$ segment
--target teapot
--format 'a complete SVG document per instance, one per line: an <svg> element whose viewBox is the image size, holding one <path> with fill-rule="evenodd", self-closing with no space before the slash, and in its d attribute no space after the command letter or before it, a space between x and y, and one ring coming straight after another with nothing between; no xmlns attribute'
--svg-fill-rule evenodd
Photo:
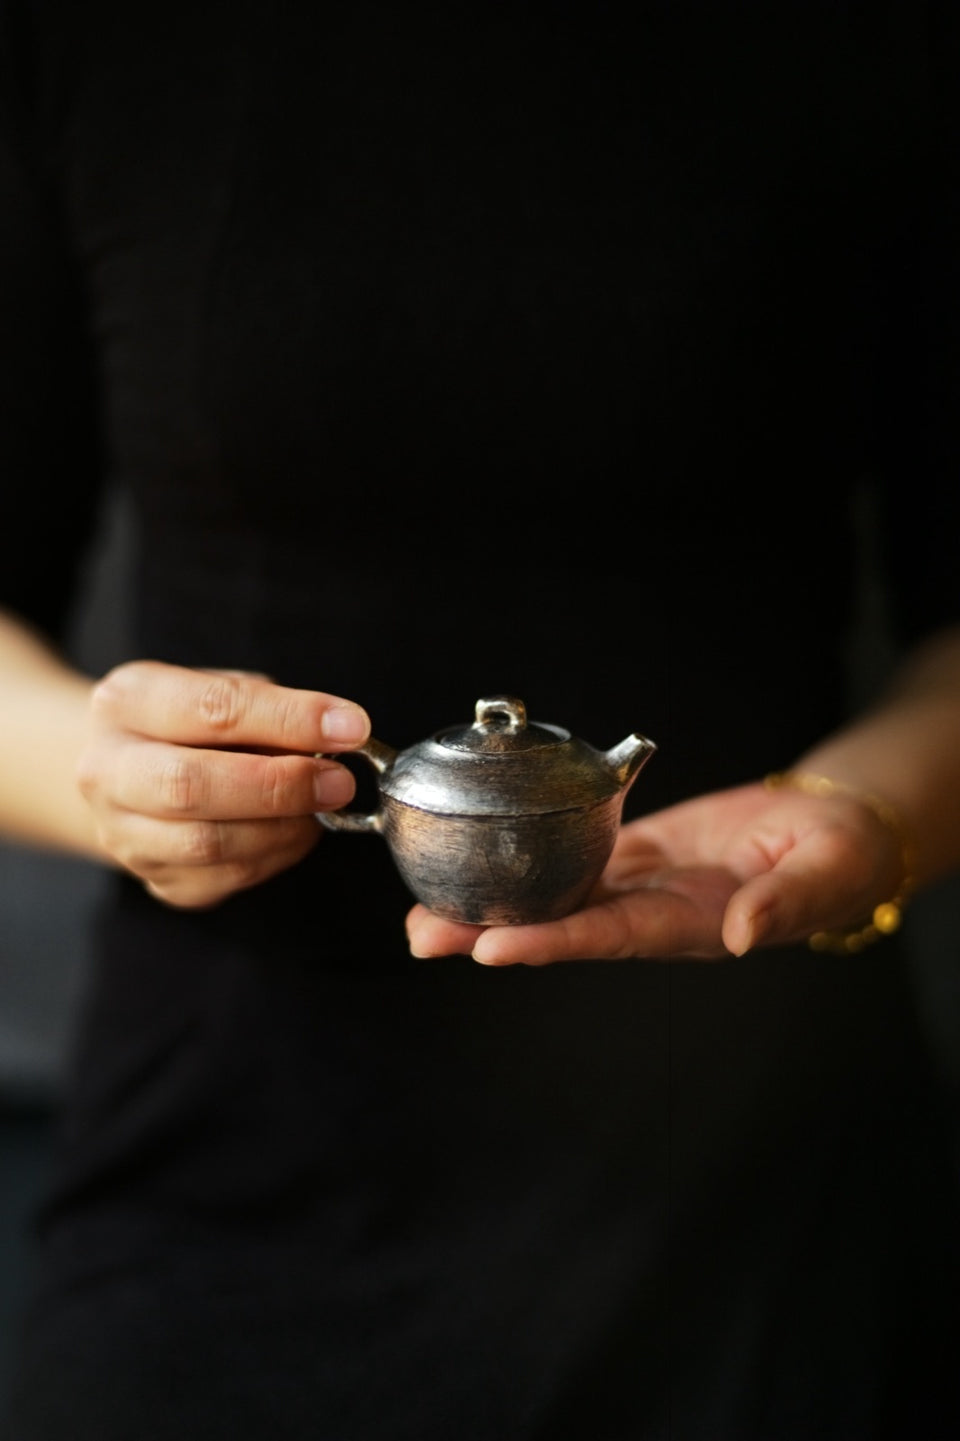
<svg viewBox="0 0 960 1441"><path fill-rule="evenodd" d="M513 925L555 920L579 908L595 884L613 851L625 797L657 744L636 732L603 753L557 725L528 722L525 704L513 696L497 695L477 700L473 723L449 727L400 752L372 736L358 751L377 773L378 808L370 813L346 810L318 813L317 820L330 831L382 834L408 890L432 912L451 919L481 925Z"/></svg>

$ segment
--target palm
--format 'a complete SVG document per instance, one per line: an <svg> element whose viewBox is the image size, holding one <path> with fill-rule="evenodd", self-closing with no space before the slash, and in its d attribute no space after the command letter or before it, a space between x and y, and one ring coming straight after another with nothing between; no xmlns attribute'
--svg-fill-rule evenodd
<svg viewBox="0 0 960 1441"><path fill-rule="evenodd" d="M797 793L770 794L761 784L751 784L687 801L623 826L605 871L585 907L558 921L531 926L483 928L445 920L416 905L408 917L408 930L414 954L429 956L474 952L478 961L539 964L576 958L621 959L644 956L717 958L754 944L760 916L779 911L779 931L768 938L772 942L796 938L823 924L830 924L862 905L890 860L888 842L861 806L842 799L835 805Z"/></svg>

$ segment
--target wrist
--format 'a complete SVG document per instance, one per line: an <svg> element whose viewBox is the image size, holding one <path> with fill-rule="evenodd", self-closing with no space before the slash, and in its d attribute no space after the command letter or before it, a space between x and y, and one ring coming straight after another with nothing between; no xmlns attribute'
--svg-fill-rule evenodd
<svg viewBox="0 0 960 1441"><path fill-rule="evenodd" d="M0 769L0 830L12 842L101 861L106 859L98 840L95 819L77 784L77 767L89 733L89 697L94 683L67 668L50 667L45 674L39 673L4 687L3 742L3 763Z"/></svg>

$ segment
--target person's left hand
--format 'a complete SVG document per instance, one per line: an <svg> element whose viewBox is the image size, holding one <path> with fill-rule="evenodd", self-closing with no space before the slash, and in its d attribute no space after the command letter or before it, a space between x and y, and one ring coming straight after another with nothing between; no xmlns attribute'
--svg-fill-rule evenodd
<svg viewBox="0 0 960 1441"><path fill-rule="evenodd" d="M608 865L586 906L561 920L526 926L475 927L441 918L418 904L406 916L411 952L421 959L463 953L486 965L541 965L574 959L689 958L711 959L804 939L814 931L857 925L902 882L902 854L896 837L867 804L841 792L821 797L790 789L770 790L757 783L701 796L623 825Z"/></svg>

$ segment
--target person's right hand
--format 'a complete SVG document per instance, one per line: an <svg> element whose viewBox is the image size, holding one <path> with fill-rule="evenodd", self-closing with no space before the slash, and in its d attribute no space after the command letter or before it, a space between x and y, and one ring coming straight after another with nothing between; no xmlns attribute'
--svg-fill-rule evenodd
<svg viewBox="0 0 960 1441"><path fill-rule="evenodd" d="M361 707L330 694L282 687L259 675L229 671L204 671L139 660L113 668L91 691L89 739L78 764L77 781L95 816L100 843L107 857L139 878L152 893L170 905L185 908L211 907L297 863L312 849L322 832L314 812L339 808L354 798L355 780L347 768L315 754L353 750L370 736L370 720Z"/></svg>

